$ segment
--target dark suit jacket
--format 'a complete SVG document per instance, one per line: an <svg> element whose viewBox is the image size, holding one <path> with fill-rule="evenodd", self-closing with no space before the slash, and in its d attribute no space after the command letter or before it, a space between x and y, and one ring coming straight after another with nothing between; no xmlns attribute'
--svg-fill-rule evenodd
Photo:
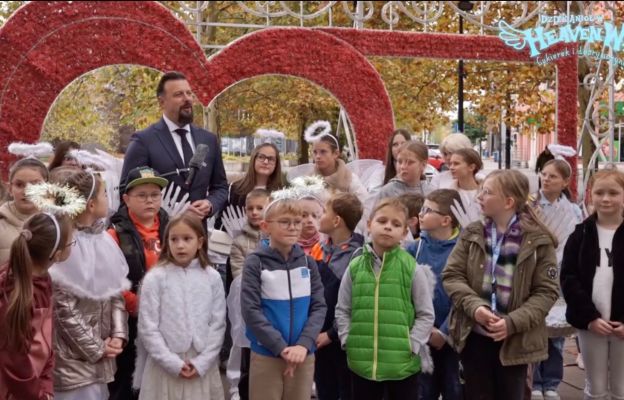
<svg viewBox="0 0 624 400"><path fill-rule="evenodd" d="M158 122L141 131L134 133L124 157L124 162L121 177L121 184L125 183L128 172L134 168L142 166L149 166L161 174L165 174L186 167L178 151L165 121L161 118ZM206 144L210 148L204 161L206 165L198 170L191 186L189 199L192 201L204 199L208 199L212 205L212 215L224 209L227 198L228 186L221 153L221 148L215 135L207 130L191 125L191 134L196 147L200 144ZM184 178L178 174L165 177L170 181L184 189Z"/></svg>

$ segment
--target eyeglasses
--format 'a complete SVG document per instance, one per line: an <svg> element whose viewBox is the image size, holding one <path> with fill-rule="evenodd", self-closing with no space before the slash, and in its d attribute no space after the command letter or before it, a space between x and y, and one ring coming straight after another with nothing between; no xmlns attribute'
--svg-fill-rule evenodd
<svg viewBox="0 0 624 400"><path fill-rule="evenodd" d="M447 215L437 210L432 209L428 207L422 207L420 213L418 214L423 215L425 215L429 213L435 213L442 216L446 216Z"/></svg>
<svg viewBox="0 0 624 400"><path fill-rule="evenodd" d="M281 229L288 229L291 225L296 229L298 229L302 227L302 220L268 220L265 222L276 222Z"/></svg>
<svg viewBox="0 0 624 400"><path fill-rule="evenodd" d="M138 199L142 202L147 202L148 199L152 201L156 201L162 197L160 196L162 196L160 192L156 192L149 194L145 193L141 193L132 195L129 195Z"/></svg>
<svg viewBox="0 0 624 400"><path fill-rule="evenodd" d="M263 162L267 162L270 164L275 164L277 160L276 157L271 156L267 156L263 154L258 154L257 159L259 161L262 163Z"/></svg>

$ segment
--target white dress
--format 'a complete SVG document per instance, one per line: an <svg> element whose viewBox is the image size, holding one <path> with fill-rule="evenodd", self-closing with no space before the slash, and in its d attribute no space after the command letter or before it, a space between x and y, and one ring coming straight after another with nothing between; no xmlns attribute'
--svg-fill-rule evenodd
<svg viewBox="0 0 624 400"><path fill-rule="evenodd" d="M223 284L219 273L210 266L203 270L196 258L188 267L184 268L170 264L156 266L147 273L142 284L139 308L138 337L141 347L145 348L147 359L143 361L138 356L135 376L140 375L140 400L220 400L225 399L218 366L218 357L224 337L226 308ZM190 380L180 378L179 373L186 360L190 361L200 375Z"/></svg>

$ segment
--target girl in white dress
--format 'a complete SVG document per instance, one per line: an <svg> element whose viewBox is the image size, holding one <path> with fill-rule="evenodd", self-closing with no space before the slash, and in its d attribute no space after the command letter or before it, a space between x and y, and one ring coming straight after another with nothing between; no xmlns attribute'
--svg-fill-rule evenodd
<svg viewBox="0 0 624 400"><path fill-rule="evenodd" d="M160 400L219 400L224 398L218 367L220 349L224 339L226 308L224 287L219 273L209 265L207 254L207 241L199 218L184 213L170 221L165 232L165 239L159 263L147 273L142 284L139 308L138 339L148 354L144 366L139 355L135 376L143 378L134 385L141 387L139 399Z"/></svg>

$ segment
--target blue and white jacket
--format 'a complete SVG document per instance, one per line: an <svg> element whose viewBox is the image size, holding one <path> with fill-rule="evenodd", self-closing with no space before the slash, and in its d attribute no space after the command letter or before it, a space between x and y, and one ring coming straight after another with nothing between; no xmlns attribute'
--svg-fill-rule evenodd
<svg viewBox="0 0 624 400"><path fill-rule="evenodd" d="M409 244L406 249L411 255L415 257L418 265L429 265L436 278L436 282L433 301L435 316L434 326L445 334L448 334L448 318L451 308L451 301L444 289L442 283L441 274L447 262L447 260L457 241L459 236L459 229L455 229L452 236L447 240L437 240L429 236L427 232L423 231L419 240Z"/></svg>
<svg viewBox="0 0 624 400"><path fill-rule="evenodd" d="M250 340L252 351L267 356L279 357L285 347L297 345L302 345L311 353L315 351L315 341L323 326L326 310L323 287L316 263L311 257L307 256L299 245L294 245L287 261L277 250L267 246L262 246L247 257L243 271L241 294L241 312L247 328L247 336Z"/></svg>

